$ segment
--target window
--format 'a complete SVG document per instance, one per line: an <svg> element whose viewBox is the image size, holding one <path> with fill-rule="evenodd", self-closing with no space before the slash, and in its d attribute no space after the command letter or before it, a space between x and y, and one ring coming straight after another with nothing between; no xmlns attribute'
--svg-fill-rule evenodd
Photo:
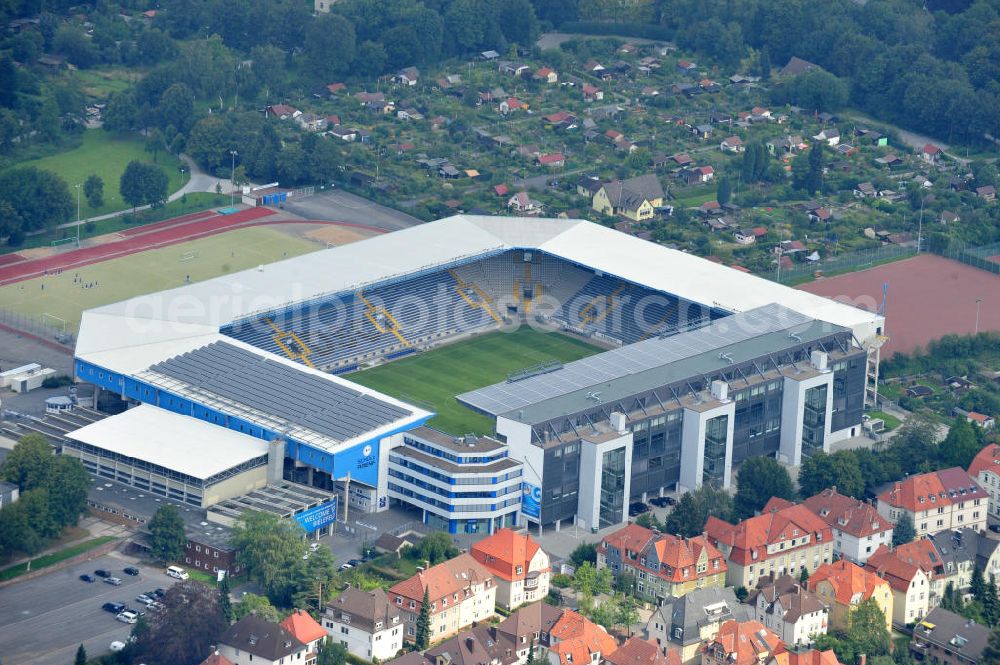
<svg viewBox="0 0 1000 665"><path fill-rule="evenodd" d="M346 635L349 634L349 628L345 626L341 626L341 633Z"/></svg>

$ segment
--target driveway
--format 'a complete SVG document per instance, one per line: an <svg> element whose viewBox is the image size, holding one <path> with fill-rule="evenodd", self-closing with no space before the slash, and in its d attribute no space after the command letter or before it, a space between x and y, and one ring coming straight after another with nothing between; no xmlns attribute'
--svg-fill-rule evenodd
<svg viewBox="0 0 1000 665"><path fill-rule="evenodd" d="M72 662L77 648L82 642L90 659L108 653L110 642L127 640L132 627L118 621L101 607L104 602L122 602L134 609L142 606L133 599L141 593L158 588L169 588L176 580L166 577L161 570L139 565L141 576L131 577L122 572L124 567L137 564L133 558L114 552L108 555L36 578L0 589L0 651L5 665L64 665ZM102 582L88 583L79 580L78 575L104 568L122 580L122 585L115 587Z"/></svg>

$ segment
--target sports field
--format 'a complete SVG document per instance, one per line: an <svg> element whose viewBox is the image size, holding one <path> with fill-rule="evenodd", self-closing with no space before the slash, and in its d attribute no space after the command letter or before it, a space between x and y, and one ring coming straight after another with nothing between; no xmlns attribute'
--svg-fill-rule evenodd
<svg viewBox="0 0 1000 665"><path fill-rule="evenodd" d="M558 333L542 333L524 325L514 332L494 332L349 375L350 380L404 400L408 399L432 408L438 415L429 422L430 426L455 435L470 433L489 434L493 432L493 421L462 406L455 399L456 395L504 380L513 372L549 361L567 362L599 353L602 349Z"/></svg>
<svg viewBox="0 0 1000 665"><path fill-rule="evenodd" d="M271 227L259 226L236 230L158 249L141 252L91 265L0 287L0 307L36 317L44 315L49 325L59 325L58 320L65 320L67 331L76 332L82 311L139 295L184 285L188 277L194 282L322 249L321 245Z"/></svg>

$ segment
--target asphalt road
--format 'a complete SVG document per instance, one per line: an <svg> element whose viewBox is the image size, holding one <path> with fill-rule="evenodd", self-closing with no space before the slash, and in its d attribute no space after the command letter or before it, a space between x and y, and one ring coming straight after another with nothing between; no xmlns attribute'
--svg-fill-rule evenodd
<svg viewBox="0 0 1000 665"><path fill-rule="evenodd" d="M285 204L285 210L304 219L311 220L339 221L370 226L389 231L394 231L420 224L420 220L406 213L384 206L342 190L336 189L297 200L291 200Z"/></svg>
<svg viewBox="0 0 1000 665"><path fill-rule="evenodd" d="M108 653L111 641L127 639L132 627L117 621L114 615L101 609L104 602L122 602L134 609L142 607L135 599L139 594L159 587L166 589L176 580L166 577L161 570L139 565L141 573L137 578L122 573L124 567L137 564L126 557L113 553L109 555L30 580L0 589L0 650L4 665L64 665L72 662L78 645L83 643L90 658ZM102 582L88 583L78 580L81 573L90 573L99 568L107 569L124 582L116 587Z"/></svg>

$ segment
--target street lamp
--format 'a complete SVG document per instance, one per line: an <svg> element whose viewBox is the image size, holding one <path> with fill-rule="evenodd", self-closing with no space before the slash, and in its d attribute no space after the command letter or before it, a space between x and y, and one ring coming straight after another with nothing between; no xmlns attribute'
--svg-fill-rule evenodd
<svg viewBox="0 0 1000 665"><path fill-rule="evenodd" d="M81 190L82 184L78 182L75 186L77 190L77 208L76 231L76 239L78 249L80 246L80 221L81 214L80 210L81 206L80 201Z"/></svg>
<svg viewBox="0 0 1000 665"><path fill-rule="evenodd" d="M234 203L235 185L234 179L235 169L235 158L239 153L235 150L231 150L230 153L232 157L231 182L231 203L230 207L233 207Z"/></svg>
<svg viewBox="0 0 1000 665"><path fill-rule="evenodd" d="M978 334L979 325L980 319L980 311L982 299L978 298L976 300L976 316L975 323L974 334Z"/></svg>

